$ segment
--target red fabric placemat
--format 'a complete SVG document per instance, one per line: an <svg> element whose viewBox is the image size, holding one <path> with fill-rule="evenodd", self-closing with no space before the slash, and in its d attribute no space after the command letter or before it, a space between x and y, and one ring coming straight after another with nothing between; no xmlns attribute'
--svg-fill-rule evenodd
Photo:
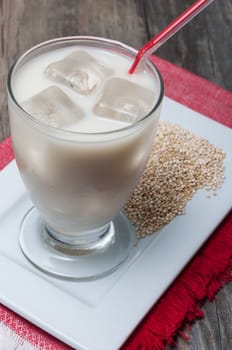
<svg viewBox="0 0 232 350"><path fill-rule="evenodd" d="M165 344L173 344L175 335L181 332L183 326L197 318L204 316L200 306L205 299L213 300L217 292L224 284L232 279L232 214L229 214L205 244L161 298L153 307L127 341L121 350L160 350L165 348ZM153 58L165 81L165 95L231 128L232 124L232 94L225 90L193 74L157 57ZM67 350L71 348L44 332L4 306L0 304L0 320L17 333L33 344L44 350ZM0 170L14 158L12 150L10 137L0 144Z"/></svg>

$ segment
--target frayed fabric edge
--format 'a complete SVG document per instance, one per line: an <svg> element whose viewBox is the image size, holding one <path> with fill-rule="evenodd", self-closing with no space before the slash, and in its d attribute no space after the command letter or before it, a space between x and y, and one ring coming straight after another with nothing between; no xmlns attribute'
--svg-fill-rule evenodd
<svg viewBox="0 0 232 350"><path fill-rule="evenodd" d="M37 348L29 342L17 334L3 323L0 323L0 349L3 350L40 350Z"/></svg>

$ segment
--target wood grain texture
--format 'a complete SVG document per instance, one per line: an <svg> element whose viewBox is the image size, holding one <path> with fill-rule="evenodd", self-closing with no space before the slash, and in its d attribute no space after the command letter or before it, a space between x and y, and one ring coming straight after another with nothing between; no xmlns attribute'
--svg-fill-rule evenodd
<svg viewBox="0 0 232 350"><path fill-rule="evenodd" d="M6 88L7 71L17 57L32 46L45 40L60 36L75 35L90 35L107 37L122 41L132 46L139 48L194 1L186 0L58 0L0 0L0 141L9 135L9 123L7 111ZM232 0L216 0L207 10L196 18L157 51L158 55L211 81L227 89L232 90ZM204 318L194 323L190 337L190 341L186 342L179 338L177 340L177 350L232 350L232 282L219 292L214 303L206 302L203 308L206 314Z"/></svg>
<svg viewBox="0 0 232 350"><path fill-rule="evenodd" d="M178 33L173 37L157 51L158 55L207 79L227 89L232 90L232 42L231 38L232 26L232 4L231 0L224 0L220 1L215 1L202 13L197 16L193 21L189 23ZM193 2L189 0L183 1L175 1L171 0L165 1L166 6L164 6L164 1L160 0L145 2L145 10L149 37L151 37L172 20L180 12Z"/></svg>

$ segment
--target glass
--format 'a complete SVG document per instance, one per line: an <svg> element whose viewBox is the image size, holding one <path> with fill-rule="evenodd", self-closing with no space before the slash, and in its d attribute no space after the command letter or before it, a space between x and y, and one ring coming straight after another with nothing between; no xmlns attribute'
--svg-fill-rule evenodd
<svg viewBox="0 0 232 350"><path fill-rule="evenodd" d="M115 270L127 259L136 240L134 232L126 217L120 212L139 180L144 169L153 143L163 95L163 81L153 62L147 61L145 67L154 82L155 87L154 96L154 106L145 117L134 123L120 129L106 132L88 133L75 132L59 129L42 123L26 112L16 98L14 89L15 77L20 69L26 63L44 53L60 48L68 47L83 48L96 48L118 55L133 59L138 51L119 42L101 38L89 37L66 37L48 41L34 47L20 57L11 69L8 78L8 104L12 138L16 161L22 178L34 205L25 216L22 221L19 234L19 244L24 254L35 266L49 274L66 278L77 279L92 279L101 277Z"/></svg>

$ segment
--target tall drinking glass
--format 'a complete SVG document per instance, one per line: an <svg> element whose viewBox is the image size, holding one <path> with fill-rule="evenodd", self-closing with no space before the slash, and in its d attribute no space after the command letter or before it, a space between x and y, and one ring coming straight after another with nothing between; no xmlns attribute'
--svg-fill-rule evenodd
<svg viewBox="0 0 232 350"><path fill-rule="evenodd" d="M32 48L19 58L10 70L8 78L8 103L13 144L17 165L33 205L22 220L19 235L19 244L26 257L35 265L46 273L67 278L84 279L91 279L103 276L113 271L127 259L135 242L135 236L126 217L120 212L139 180L144 169L153 143L163 96L163 84L161 76L153 63L148 60L143 69L152 81L153 87L152 93L153 103L149 110L140 118L128 124L124 124L117 129L100 131L79 131L61 127L47 123L25 108L25 104L18 95L25 91L33 91L35 85L40 89L37 79L37 69L29 71L27 67L32 63L43 65L49 54L59 55L59 51L68 48L69 51L95 49L102 58L111 55L114 59L121 58L128 60L128 70L137 52L135 49L116 41L93 37L67 37L47 41ZM67 90L59 81L55 83L46 78L46 84L54 85ZM62 110L62 96L55 89L59 105ZM86 97L77 95L77 105L79 100L83 103ZM107 95L118 93L107 89ZM89 104L83 107L89 113ZM108 67L113 71L113 67Z"/></svg>

